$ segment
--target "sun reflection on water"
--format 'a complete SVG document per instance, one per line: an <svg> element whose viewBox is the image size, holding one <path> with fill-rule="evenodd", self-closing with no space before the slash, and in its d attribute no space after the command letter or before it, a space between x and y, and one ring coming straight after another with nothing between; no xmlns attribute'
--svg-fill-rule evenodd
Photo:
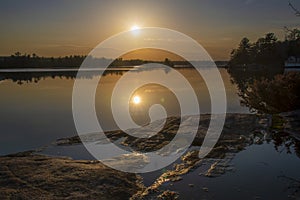
<svg viewBox="0 0 300 200"><path fill-rule="evenodd" d="M137 105L138 104L142 103L141 102L141 97L137 95L133 97L132 102Z"/></svg>

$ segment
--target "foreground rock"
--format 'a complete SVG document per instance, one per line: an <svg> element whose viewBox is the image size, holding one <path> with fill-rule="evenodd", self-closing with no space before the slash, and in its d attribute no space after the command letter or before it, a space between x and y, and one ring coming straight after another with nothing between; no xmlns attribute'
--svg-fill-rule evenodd
<svg viewBox="0 0 300 200"><path fill-rule="evenodd" d="M40 155L36 155L29 152L23 153L0 157L0 199L128 199L139 190L143 188L140 177L134 174L123 173L106 167L99 162L89 161L74 160L67 158L56 158Z"/></svg>
<svg viewBox="0 0 300 200"><path fill-rule="evenodd" d="M283 146L290 147L293 143L296 154L300 157L299 145L299 127L300 111L285 113L277 116L249 114L227 114L224 127L221 136L212 151L203 159L199 159L198 155L210 121L210 115L202 115L197 134L192 145L186 153L171 166L164 170L152 185L146 188L141 183L141 178L137 175L120 172L108 168L96 161L77 161L66 158L56 158L26 153L0 157L0 199L10 198L17 199L89 199L164 199L175 199L180 198L180 194L166 189L162 184L169 182L184 181L188 183L185 176L201 167L201 172L198 176L217 177L235 168L230 164L233 157L248 146L254 144L261 144L265 142L273 142L275 146ZM137 167L147 164L147 156L141 156L139 152L146 152L160 149L174 138L179 127L180 119L175 117L169 117L163 129L157 134L148 138L135 138L119 130L106 132L109 141L95 133L80 138L76 136L57 140L54 145L63 146L80 145L82 141L104 143L113 142L122 147L129 148L137 152L130 157L127 157L126 161L132 163ZM111 159L112 163L119 165L129 163L121 163L116 159ZM203 192L208 192L208 188L203 188ZM295 185L297 192L300 185Z"/></svg>

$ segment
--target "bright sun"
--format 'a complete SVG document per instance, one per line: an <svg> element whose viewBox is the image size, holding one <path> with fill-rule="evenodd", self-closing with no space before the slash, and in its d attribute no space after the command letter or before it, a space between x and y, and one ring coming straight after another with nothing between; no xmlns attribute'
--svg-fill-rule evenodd
<svg viewBox="0 0 300 200"><path fill-rule="evenodd" d="M133 25L130 29L132 31L140 29L141 28L137 25Z"/></svg>
<svg viewBox="0 0 300 200"><path fill-rule="evenodd" d="M141 102L141 98L138 96L134 96L133 99L133 103L135 104L139 104Z"/></svg>

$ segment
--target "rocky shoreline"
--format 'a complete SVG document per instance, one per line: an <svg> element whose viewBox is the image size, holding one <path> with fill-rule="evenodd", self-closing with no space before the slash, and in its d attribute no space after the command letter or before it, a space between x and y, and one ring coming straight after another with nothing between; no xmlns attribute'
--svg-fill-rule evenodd
<svg viewBox="0 0 300 200"><path fill-rule="evenodd" d="M42 155L38 155L32 152L25 152L12 155L0 157L0 199L127 199L143 188L141 177L137 175L116 171L105 166L97 161L75 160L61 157L59 158Z"/></svg>
<svg viewBox="0 0 300 200"><path fill-rule="evenodd" d="M274 116L269 115L247 114L227 114L224 128L221 136L214 148L206 158L200 160L198 156L199 148L195 148L201 145L209 123L210 115L202 115L199 129L193 144L187 152L175 163L164 171L160 175L153 184L147 187L143 184L143 180L140 175L121 172L111 169L105 166L98 161L79 160L75 160L65 157L57 157L42 155L36 151L21 153L0 157L0 199L7 199L97 199L175 199L181 196L175 191L166 190L160 186L167 182L175 182L184 180L185 175L200 167L203 168L203 172L198 176L212 177L216 177L220 176L228 171L233 171L234 167L229 163L235 154L241 151L251 144L261 144L266 141L275 140L282 136L284 138L291 137L293 141L299 142L299 133L300 111L289 112ZM173 117L168 119L163 131L154 136L149 140L129 136L121 131L110 131L105 134L112 142L121 141L118 145L142 152L156 150L170 141L174 136L178 127L179 118ZM82 142L78 136L59 139L53 145L60 146L77 145ZM204 192L209 188L202 188ZM101 138L96 138L96 140L101 140ZM191 183L190 187L194 187Z"/></svg>

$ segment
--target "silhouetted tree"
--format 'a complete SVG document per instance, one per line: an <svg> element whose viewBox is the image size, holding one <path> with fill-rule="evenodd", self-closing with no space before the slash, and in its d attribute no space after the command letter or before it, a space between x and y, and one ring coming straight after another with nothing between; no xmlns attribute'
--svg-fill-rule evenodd
<svg viewBox="0 0 300 200"><path fill-rule="evenodd" d="M251 53L251 45L249 39L245 37L245 38L242 39L237 49L234 49L231 53L231 58L230 62L232 65L241 64L248 64L250 62L251 58L250 51Z"/></svg>
<svg viewBox="0 0 300 200"><path fill-rule="evenodd" d="M300 17L300 12L290 1L289 3L290 8L291 7L294 12L295 10L295 15L299 17Z"/></svg>
<svg viewBox="0 0 300 200"><path fill-rule="evenodd" d="M300 29L294 29L290 30L286 28L286 34L285 41L279 41L274 33L268 33L263 37L259 38L255 43L250 43L247 38L243 38L240 43L237 49L234 49L231 54L231 58L229 63L229 67L233 68L242 66L247 67L251 67L255 66L256 67L260 65L267 67L274 67L283 68L284 62L289 56L293 56L300 57Z"/></svg>
<svg viewBox="0 0 300 200"><path fill-rule="evenodd" d="M14 56L19 57L21 56L21 53L20 52L16 52L14 55Z"/></svg>
<svg viewBox="0 0 300 200"><path fill-rule="evenodd" d="M166 57L163 63L163 64L168 66L173 67L173 64L171 60L167 58Z"/></svg>

